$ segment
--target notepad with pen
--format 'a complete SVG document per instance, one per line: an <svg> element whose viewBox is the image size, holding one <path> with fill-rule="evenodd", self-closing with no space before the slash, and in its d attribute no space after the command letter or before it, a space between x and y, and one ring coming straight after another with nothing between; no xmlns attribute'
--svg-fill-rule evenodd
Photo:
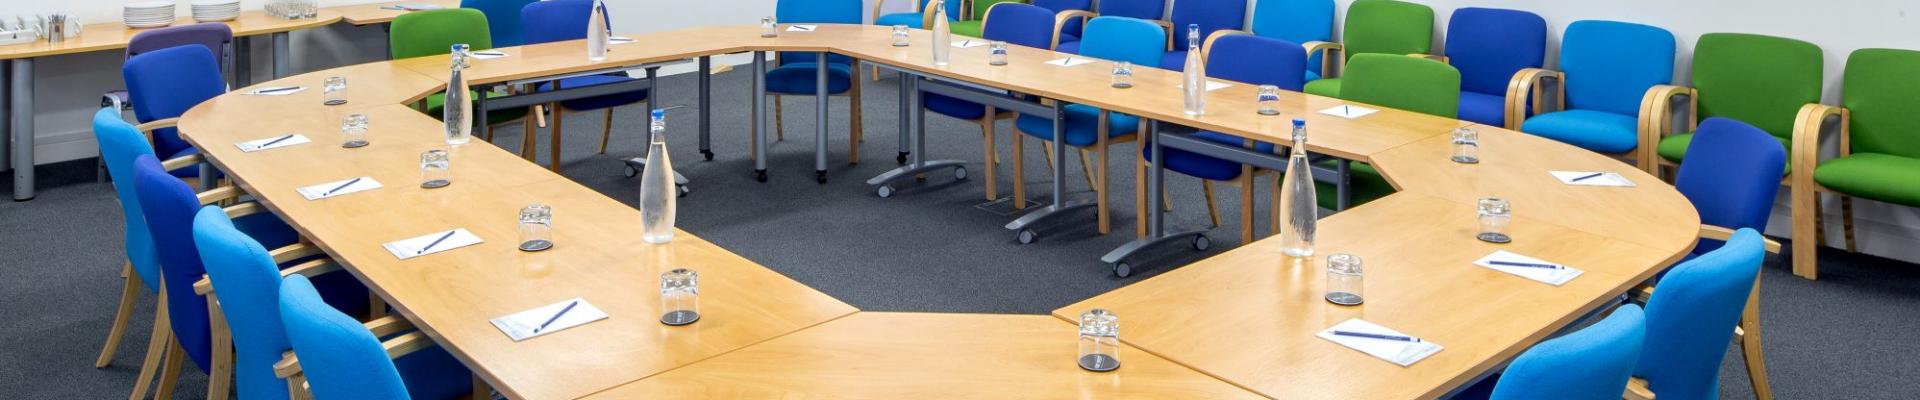
<svg viewBox="0 0 1920 400"><path fill-rule="evenodd" d="M398 258L404 260L482 243L482 239L465 228L437 231L427 234L387 243L382 246Z"/></svg>
<svg viewBox="0 0 1920 400"><path fill-rule="evenodd" d="M1403 367L1408 366L1440 351L1444 348L1432 342L1366 321L1357 318L1347 320L1323 331L1319 332L1316 336Z"/></svg>
<svg viewBox="0 0 1920 400"><path fill-rule="evenodd" d="M1498 250L1475 261L1476 265L1552 285L1559 286L1583 274L1582 270L1502 250Z"/></svg>
<svg viewBox="0 0 1920 400"><path fill-rule="evenodd" d="M490 323L516 342L610 318L608 314L589 303L583 298L575 298L492 319Z"/></svg>

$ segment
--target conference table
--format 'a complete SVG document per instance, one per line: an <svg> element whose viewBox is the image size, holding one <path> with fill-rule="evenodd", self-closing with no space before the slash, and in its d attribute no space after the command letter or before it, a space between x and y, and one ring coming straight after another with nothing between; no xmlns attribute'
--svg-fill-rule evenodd
<svg viewBox="0 0 1920 400"><path fill-rule="evenodd" d="M1497 127L1475 126L1481 137L1480 164L1450 162L1451 131L1466 122L1391 109L1353 120L1317 113L1350 102L1290 92L1281 93L1280 117L1256 114L1252 85L1238 84L1206 93L1209 113L1191 117L1180 111L1179 73L1136 66L1134 89L1110 88L1105 62L1066 68L1044 63L1064 54L1013 46L1006 66L988 66L985 47L953 49L951 66L933 66L927 31L913 31L910 47L891 47L888 27L822 24L815 30L761 38L758 26L707 27L636 35L599 61L588 61L581 40L502 48L508 57L474 61L464 76L480 86L746 52L831 52L900 71L914 84L964 83L1133 114L1151 120L1277 143L1288 142L1291 118L1308 120L1310 152L1375 165L1399 192L1321 219L1316 258L1293 258L1280 255L1276 237L1256 241L1041 316L863 312L684 231L666 246L642 243L636 210L493 146L475 143L452 147L454 184L442 189L417 189L419 152L445 148L443 123L405 106L443 89L449 57L437 56L355 65L289 77L266 84L315 88L329 75L355 82L344 105L323 107L318 89L282 96L221 95L187 112L179 130L238 185L311 240L494 388L513 398L911 397L1438 398L1493 371L1524 349L1616 303L1620 295L1690 252L1699 228L1697 212L1672 186L1607 156ZM1446 349L1405 368L1315 337L1315 331L1357 317L1443 345ZM609 313L610 318L515 343L488 323L491 318L581 297ZM1120 316L1123 368L1110 374L1079 371L1071 358L1077 315L1097 307ZM661 325L658 274L673 268L692 268L701 274L701 322L679 328ZM1474 259L1502 249L1582 269L1586 273L1559 287L1472 265ZM1324 254L1350 253L1366 259L1365 305L1339 306L1323 301ZM458 227L471 229L485 242L403 261L380 244ZM515 248L516 209L533 202L553 206L555 249L527 254ZM1500 245L1476 241L1475 200L1492 195L1514 203L1513 243ZM295 188L362 176L377 179L385 188L309 202ZM1548 170L1613 171L1633 181L1634 187L1564 186ZM353 150L335 146L340 119L351 112L369 116L373 145ZM233 144L289 133L305 134L315 143L249 153ZM767 141L763 122L752 133L759 148Z"/></svg>

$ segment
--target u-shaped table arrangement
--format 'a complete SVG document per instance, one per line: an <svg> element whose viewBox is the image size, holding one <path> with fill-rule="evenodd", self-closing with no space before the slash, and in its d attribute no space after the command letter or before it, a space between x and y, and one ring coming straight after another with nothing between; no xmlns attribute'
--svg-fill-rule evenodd
<svg viewBox="0 0 1920 400"><path fill-rule="evenodd" d="M363 175L384 182L414 182L421 151L445 147L444 124L407 106L445 88L449 59L442 56L360 64L288 77L262 85L319 87L331 75L354 82L345 105L323 106L318 89L285 96L222 95L187 112L180 130L235 182L310 239L488 383L510 397L531 399L664 397L1003 398L1428 398L1441 396L1495 369L1527 347L1594 313L1691 250L1699 229L1698 214L1672 186L1604 155L1497 127L1479 126L1480 164L1453 164L1451 131L1467 122L1390 109L1352 120L1317 113L1343 100L1282 92L1279 117L1257 114L1251 84L1207 92L1209 114L1182 114L1176 72L1137 67L1133 89L1110 88L1105 63L1067 67L1043 64L1063 55L1042 49L1011 48L1006 66L989 66L985 47L953 49L951 66L933 66L927 31L913 31L911 47L891 47L888 27L821 25L817 30L762 38L757 26L710 27L635 35L600 61L589 61L580 40L500 49L508 57L473 61L464 74L474 84L497 84L642 66L742 52L830 52L903 72L903 84L958 84L1000 89L1274 143L1287 143L1292 118L1308 120L1311 152L1373 164L1398 192L1320 220L1318 254L1351 253L1366 259L1366 304L1348 307L1325 302L1323 262L1282 256L1274 239L1257 241L1055 311L1052 316L864 312L683 231L668 245L643 243L637 210L499 148L475 143L452 148L456 184L431 190L402 185L309 202L295 188ZM1446 349L1405 368L1315 337L1316 331L1358 317L1442 344ZM489 319L576 297L588 300L612 317L518 343L499 332ZM1074 363L1077 315L1094 307L1121 315L1124 368L1104 373L1082 371ZM683 266L701 273L701 322L677 328L660 324L659 273ZM233 144L293 132L324 139L352 112L369 116L373 145L354 150L318 143L247 153ZM1583 268L1584 274L1558 287L1475 266L1474 261L1500 249ZM516 210L529 203L550 204L560 219L550 251L523 253L514 246ZM402 261L381 247L384 242L462 227L484 239L481 244ZM1509 245L1477 241L1476 199L1490 196L1509 199L1516 210ZM1617 171L1635 187L1568 186L1548 170Z"/></svg>

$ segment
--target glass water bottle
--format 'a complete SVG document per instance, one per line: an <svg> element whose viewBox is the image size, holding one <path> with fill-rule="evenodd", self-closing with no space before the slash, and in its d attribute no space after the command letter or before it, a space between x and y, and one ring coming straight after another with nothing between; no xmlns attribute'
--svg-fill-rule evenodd
<svg viewBox="0 0 1920 400"><path fill-rule="evenodd" d="M1314 254L1314 237L1317 221L1317 203L1316 190L1306 149L1307 143L1307 133L1304 119L1293 119L1293 141L1287 167L1281 186L1281 209L1287 224L1281 231L1281 246L1284 254L1295 257L1308 257Z"/></svg>
<svg viewBox="0 0 1920 400"><path fill-rule="evenodd" d="M600 0L594 0L587 26L586 39L588 57L590 61L602 61L606 59L607 49L609 45L610 35L604 3Z"/></svg>
<svg viewBox="0 0 1920 400"><path fill-rule="evenodd" d="M1187 115L1195 116L1204 114L1205 105L1204 100L1206 81L1206 74L1201 57L1199 28L1197 24L1189 24L1187 34L1187 56L1184 67L1184 111Z"/></svg>
<svg viewBox="0 0 1920 400"><path fill-rule="evenodd" d="M650 134L647 157L640 186L641 190L639 197L643 229L643 240L649 243L660 244L670 242L675 234L674 229L677 197L675 175L669 160L665 134L666 128L663 108L651 112Z"/></svg>
<svg viewBox="0 0 1920 400"><path fill-rule="evenodd" d="M443 120L446 125L446 142L450 145L462 145L471 141L473 125L472 107L474 94L462 73L468 66L469 45L463 43L451 45L450 77L443 103Z"/></svg>
<svg viewBox="0 0 1920 400"><path fill-rule="evenodd" d="M951 33L944 4L944 0L932 3L935 8L935 14L933 18L932 39L933 65L942 67L950 65L951 55Z"/></svg>

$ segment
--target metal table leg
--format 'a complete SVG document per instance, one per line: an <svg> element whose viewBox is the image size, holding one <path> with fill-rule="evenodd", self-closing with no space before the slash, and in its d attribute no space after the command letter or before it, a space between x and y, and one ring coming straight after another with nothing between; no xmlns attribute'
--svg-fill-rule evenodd
<svg viewBox="0 0 1920 400"><path fill-rule="evenodd" d="M33 58L17 58L10 61L8 119L11 126L11 161L13 172L13 201L28 201L34 199L34 149L33 104L34 98L33 75Z"/></svg>
<svg viewBox="0 0 1920 400"><path fill-rule="evenodd" d="M271 34L272 48L272 78L276 79L288 76L292 71L290 65L291 61L290 50L290 32L277 32Z"/></svg>
<svg viewBox="0 0 1920 400"><path fill-rule="evenodd" d="M1343 211L1349 208L1352 200L1351 185L1351 161L1346 159L1339 159L1336 163L1336 211Z"/></svg>
<svg viewBox="0 0 1920 400"><path fill-rule="evenodd" d="M815 152L816 182L823 184L827 181L826 159L827 155L829 105L828 96L828 64L829 53L823 52L816 52L816 125Z"/></svg>
<svg viewBox="0 0 1920 400"><path fill-rule="evenodd" d="M710 91L711 83L711 60L709 56L700 56L698 60L698 109L699 129L698 136L700 152L707 162L713 160L714 154L711 149L711 95ZM649 97L653 96L655 92L649 91Z"/></svg>
<svg viewBox="0 0 1920 400"><path fill-rule="evenodd" d="M234 37L233 45L234 49L234 79L236 83L235 89L251 86L253 82L252 75L251 38L246 36Z"/></svg>
<svg viewBox="0 0 1920 400"><path fill-rule="evenodd" d="M644 68L645 74L645 79L647 83L647 95L644 101L645 108L650 114L652 110L659 108L658 96L661 94L657 89L657 67Z"/></svg>
<svg viewBox="0 0 1920 400"><path fill-rule="evenodd" d="M1137 183L1147 185L1150 201L1144 206L1146 214L1140 217L1148 220L1148 234L1127 243L1103 255L1101 261L1112 265L1115 276L1124 277L1131 276L1132 266L1123 260L1143 250L1164 244L1182 241L1191 241L1193 247L1198 250L1205 250L1211 245L1205 234L1206 230L1184 230L1168 234L1165 227L1163 206L1165 202L1163 186L1164 182L1164 149L1158 121L1149 121L1149 132L1152 166L1147 182Z"/></svg>
<svg viewBox="0 0 1920 400"><path fill-rule="evenodd" d="M383 35L387 37L383 40L383 44L385 52L382 56L383 56L385 60L392 60L391 27L391 23L384 23L380 25L383 32Z"/></svg>
<svg viewBox="0 0 1920 400"><path fill-rule="evenodd" d="M899 76L899 83L902 87L905 101L903 105L903 128L911 127L911 132L904 135L903 146L911 144L911 151L901 153L912 155L910 164L889 170L866 181L867 185L874 187L878 196L884 198L891 197L895 189L894 182L918 177L928 171L951 168L957 180L965 180L967 175L964 161L956 160L926 160L925 139L925 96L919 88L922 77L902 72Z"/></svg>
<svg viewBox="0 0 1920 400"><path fill-rule="evenodd" d="M1052 171L1052 194L1051 204L1034 210L1007 224L1004 228L1018 232L1015 237L1023 244L1030 244L1039 236L1031 227L1046 220L1076 209L1091 208L1097 204L1094 200L1079 200L1070 202L1065 200L1065 172L1067 168L1064 138L1066 118L1065 102L1056 101L1053 107L1053 145L1052 154L1057 163Z"/></svg>
<svg viewBox="0 0 1920 400"><path fill-rule="evenodd" d="M898 82L899 90L899 121L901 121L898 142L899 151L896 160L899 165L906 165L911 152L909 135L912 128L910 124L911 105L910 96L917 91L912 89L908 82L909 74L902 70L897 74L900 78Z"/></svg>
<svg viewBox="0 0 1920 400"><path fill-rule="evenodd" d="M474 118L472 131L473 135L481 135L488 126L489 110L487 106L488 98L492 88L489 86L472 87L478 93L474 98ZM560 159L549 160L556 166L560 165ZM554 118L560 118L560 113L554 112ZM559 154L559 150L555 150L555 155ZM453 105L445 105L445 107L450 107Z"/></svg>
<svg viewBox="0 0 1920 400"><path fill-rule="evenodd" d="M764 182L768 181L767 168L767 136L768 131L766 110L767 110L765 86L766 62L766 56L764 52L754 51L751 71L752 75L753 116L754 120L753 136L755 161L754 166L757 181Z"/></svg>

